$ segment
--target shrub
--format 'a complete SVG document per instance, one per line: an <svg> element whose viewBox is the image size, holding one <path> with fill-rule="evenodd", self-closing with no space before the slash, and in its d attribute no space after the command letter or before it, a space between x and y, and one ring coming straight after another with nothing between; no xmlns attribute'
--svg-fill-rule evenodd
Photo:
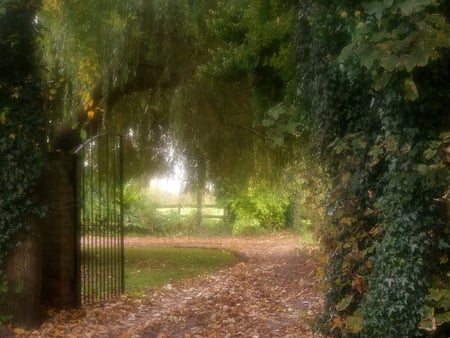
<svg viewBox="0 0 450 338"><path fill-rule="evenodd" d="M274 192L260 189L262 190L250 190L242 194L231 200L230 207L230 211L234 217L234 222L233 233L245 231L250 231L251 228L261 228L261 230L270 231L279 230L285 228L286 224L286 211L288 206L288 202L287 198L281 197Z"/></svg>
<svg viewBox="0 0 450 338"><path fill-rule="evenodd" d="M256 235L264 233L268 231L262 227L258 219L240 218L242 219L239 219L234 222L232 234L235 235Z"/></svg>

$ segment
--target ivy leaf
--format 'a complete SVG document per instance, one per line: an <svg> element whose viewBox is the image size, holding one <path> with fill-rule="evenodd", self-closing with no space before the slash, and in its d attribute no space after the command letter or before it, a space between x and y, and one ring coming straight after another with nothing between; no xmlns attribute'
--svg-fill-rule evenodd
<svg viewBox="0 0 450 338"><path fill-rule="evenodd" d="M432 159L435 155L437 151L435 150L437 149L427 148L424 152L424 157L427 161L428 160Z"/></svg>
<svg viewBox="0 0 450 338"><path fill-rule="evenodd" d="M415 68L418 67L416 66L422 67L426 65L428 61L428 56L423 48L424 47L416 47L405 59L404 63L407 71L410 72Z"/></svg>
<svg viewBox="0 0 450 338"><path fill-rule="evenodd" d="M413 101L417 99L419 95L418 92L416 85L412 77L409 77L405 80L404 85L404 96L406 100Z"/></svg>
<svg viewBox="0 0 450 338"><path fill-rule="evenodd" d="M374 88L377 92L378 91L384 88L389 82L392 76L392 73L390 72L383 72L381 76L378 78L376 80Z"/></svg>
<svg viewBox="0 0 450 338"><path fill-rule="evenodd" d="M386 8L386 4L382 1L374 1L367 3L363 3L363 6L366 12L370 15L374 15L377 20L380 21L383 15L383 13Z"/></svg>
<svg viewBox="0 0 450 338"><path fill-rule="evenodd" d="M336 307L338 311L342 311L348 308L348 307L353 299L353 294L347 296L342 299L341 300L336 306Z"/></svg>
<svg viewBox="0 0 450 338"><path fill-rule="evenodd" d="M450 142L450 132L444 132L440 134L440 138L444 141L442 142Z"/></svg>
<svg viewBox="0 0 450 338"><path fill-rule="evenodd" d="M433 330L434 307L426 306L426 304L423 308L423 315L420 323L419 324L419 328L425 330L429 331Z"/></svg>
<svg viewBox="0 0 450 338"><path fill-rule="evenodd" d="M0 122L1 124L5 124L6 123L7 115L10 110L8 107L3 108L0 112Z"/></svg>
<svg viewBox="0 0 450 338"><path fill-rule="evenodd" d="M346 328L350 330L353 333L359 333L362 329L362 324L363 322L361 314L355 313L355 315L345 317Z"/></svg>
<svg viewBox="0 0 450 338"><path fill-rule="evenodd" d="M436 323L438 326L442 324L450 322L450 312L443 312L445 313L441 313L435 314Z"/></svg>
<svg viewBox="0 0 450 338"><path fill-rule="evenodd" d="M429 289L429 298L435 302L436 306L434 307L442 308L445 310L450 310L450 289L438 288L431 288L433 289Z"/></svg>
<svg viewBox="0 0 450 338"><path fill-rule="evenodd" d="M427 165L423 164L419 164L417 167L417 171L421 174L425 174L428 170L429 167Z"/></svg>
<svg viewBox="0 0 450 338"><path fill-rule="evenodd" d="M360 137L355 139L352 141L352 147L355 149L360 150L364 150L366 148L367 144L363 139L364 138Z"/></svg>
<svg viewBox="0 0 450 338"><path fill-rule="evenodd" d="M397 68L399 64L400 60L399 56L398 56L394 54L390 54L382 58L380 61L381 66L388 71L391 72Z"/></svg>
<svg viewBox="0 0 450 338"><path fill-rule="evenodd" d="M342 49L339 56L338 57L338 61L341 63L343 63L349 59L354 55L353 44L349 44Z"/></svg>
<svg viewBox="0 0 450 338"><path fill-rule="evenodd" d="M406 16L410 16L414 13L421 10L425 7L431 5L437 5L437 2L433 0L411 0L407 1L403 1L398 4L398 7L403 15Z"/></svg>

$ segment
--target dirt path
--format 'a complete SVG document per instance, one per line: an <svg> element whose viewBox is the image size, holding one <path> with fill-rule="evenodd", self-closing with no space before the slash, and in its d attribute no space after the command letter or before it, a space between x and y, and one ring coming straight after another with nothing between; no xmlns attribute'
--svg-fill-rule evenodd
<svg viewBox="0 0 450 338"><path fill-rule="evenodd" d="M150 337L198 337L313 337L308 324L314 317L322 304L315 288L316 282L314 275L315 262L311 248L302 245L297 237L286 235L276 235L254 238L227 238L207 239L185 238L170 239L166 238L127 238L126 245L134 246L187 246L232 249L244 257L240 263L221 271L165 286L156 290L150 290L142 297L138 299L126 295L116 302L100 306L87 306L82 309L52 313L50 319L45 322L38 331L16 332L18 337Z"/></svg>

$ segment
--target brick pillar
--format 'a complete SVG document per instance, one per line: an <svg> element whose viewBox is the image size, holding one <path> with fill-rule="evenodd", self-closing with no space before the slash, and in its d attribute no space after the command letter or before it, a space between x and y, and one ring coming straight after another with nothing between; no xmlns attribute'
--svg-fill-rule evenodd
<svg viewBox="0 0 450 338"><path fill-rule="evenodd" d="M38 189L41 201L48 209L45 219L40 220L41 225L42 247L42 303L59 308L69 308L78 306L76 253L77 245L76 226L78 213L76 192L77 160L75 155L62 152L48 153L48 162Z"/></svg>

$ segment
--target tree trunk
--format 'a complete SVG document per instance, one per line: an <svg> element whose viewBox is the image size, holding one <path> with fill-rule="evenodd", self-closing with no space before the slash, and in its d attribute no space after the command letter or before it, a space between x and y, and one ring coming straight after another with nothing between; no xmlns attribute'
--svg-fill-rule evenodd
<svg viewBox="0 0 450 338"><path fill-rule="evenodd" d="M19 240L17 245L11 252L6 263L7 289L6 302L7 312L12 318L12 322L16 325L25 328L31 328L40 324L41 316L41 275L42 265L41 240L39 236L37 224L36 220L29 218L28 220L31 230L29 234L19 236Z"/></svg>
<svg viewBox="0 0 450 338"><path fill-rule="evenodd" d="M206 174L206 166L205 161L204 159L200 159L198 163L197 172L197 176L196 199L196 204L197 208L196 217L196 222L198 226L200 226L202 222L202 214L203 200L205 188Z"/></svg>

